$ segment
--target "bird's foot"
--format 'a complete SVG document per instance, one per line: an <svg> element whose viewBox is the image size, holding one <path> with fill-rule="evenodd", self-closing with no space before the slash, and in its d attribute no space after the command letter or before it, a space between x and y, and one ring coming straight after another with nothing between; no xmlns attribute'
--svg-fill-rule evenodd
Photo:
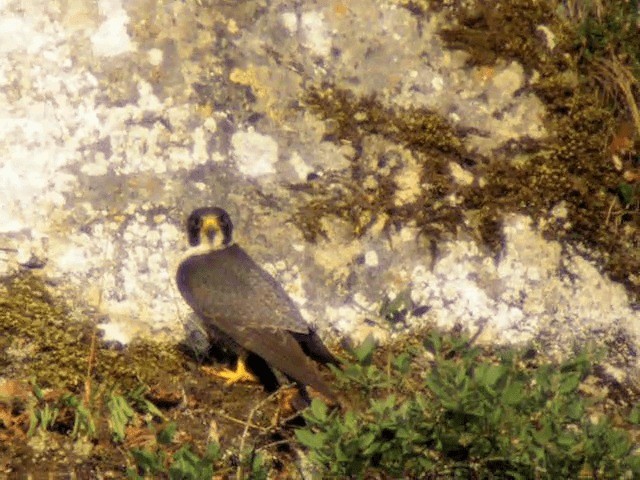
<svg viewBox="0 0 640 480"><path fill-rule="evenodd" d="M225 369L227 368L219 369L204 366L200 369L205 373L211 376L226 379L225 385L231 385L240 382L244 382L255 383L259 382L258 378L246 369L245 363L242 359L238 359L237 365L235 370Z"/></svg>

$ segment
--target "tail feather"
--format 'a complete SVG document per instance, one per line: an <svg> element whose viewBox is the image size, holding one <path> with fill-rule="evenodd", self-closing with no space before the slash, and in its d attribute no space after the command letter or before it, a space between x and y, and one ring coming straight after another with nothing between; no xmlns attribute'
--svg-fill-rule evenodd
<svg viewBox="0 0 640 480"><path fill-rule="evenodd" d="M314 331L310 331L308 334L292 332L292 334L303 350L305 354L314 360L322 364L332 364L338 366L340 363L336 357L329 351L320 338Z"/></svg>

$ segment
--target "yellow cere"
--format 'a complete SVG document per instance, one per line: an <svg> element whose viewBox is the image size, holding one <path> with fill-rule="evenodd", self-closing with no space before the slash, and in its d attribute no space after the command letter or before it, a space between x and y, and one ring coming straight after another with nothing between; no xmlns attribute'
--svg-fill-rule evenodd
<svg viewBox="0 0 640 480"><path fill-rule="evenodd" d="M209 215L208 216L204 216L203 221L202 228L202 232L206 234L212 230L217 233L221 231L219 220L217 216Z"/></svg>

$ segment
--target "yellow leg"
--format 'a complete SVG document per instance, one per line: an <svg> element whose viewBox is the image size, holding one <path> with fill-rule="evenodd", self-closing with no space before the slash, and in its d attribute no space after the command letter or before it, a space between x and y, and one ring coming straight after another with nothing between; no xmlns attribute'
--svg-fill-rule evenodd
<svg viewBox="0 0 640 480"><path fill-rule="evenodd" d="M246 369L244 357L240 356L237 362L236 369L232 370L224 368L222 369L216 369L212 367L201 367L202 371L209 375L221 378L226 379L225 385L231 385L240 382L248 382L255 383L259 382L258 378Z"/></svg>

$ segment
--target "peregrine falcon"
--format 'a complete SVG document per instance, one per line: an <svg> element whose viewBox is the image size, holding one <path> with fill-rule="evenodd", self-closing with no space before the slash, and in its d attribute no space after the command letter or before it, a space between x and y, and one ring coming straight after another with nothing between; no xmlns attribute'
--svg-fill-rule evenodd
<svg viewBox="0 0 640 480"><path fill-rule="evenodd" d="M235 371L223 370L216 374L227 379L227 384L256 379L246 370L245 363L249 355L258 356L271 367L278 370L301 386L310 386L332 401L336 401L336 397L332 390L322 378L315 362L338 364L337 360L328 350L317 335L302 318L294 303L274 278L256 264L241 247L232 242L233 225L227 212L216 206L195 209L188 218L186 225L189 243L195 249L179 265L176 277L178 288L185 300L202 320L210 335L223 343L238 354L238 363Z"/></svg>

